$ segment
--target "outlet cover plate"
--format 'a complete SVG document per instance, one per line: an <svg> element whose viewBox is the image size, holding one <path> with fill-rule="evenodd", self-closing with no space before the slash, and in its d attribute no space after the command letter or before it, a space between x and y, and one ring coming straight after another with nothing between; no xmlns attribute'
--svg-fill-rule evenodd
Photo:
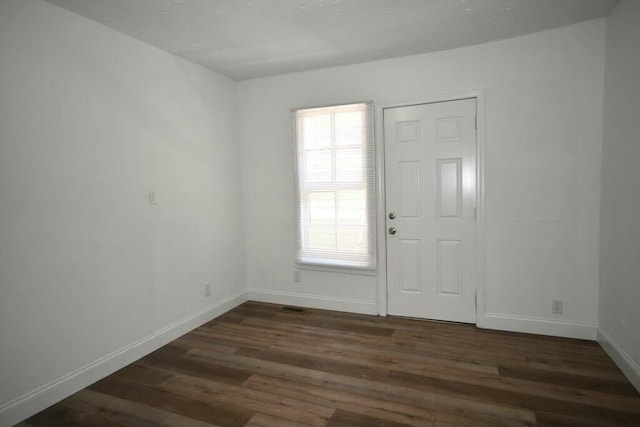
<svg viewBox="0 0 640 427"><path fill-rule="evenodd" d="M562 314L563 312L563 301L561 300L552 300L552 313L557 314Z"/></svg>

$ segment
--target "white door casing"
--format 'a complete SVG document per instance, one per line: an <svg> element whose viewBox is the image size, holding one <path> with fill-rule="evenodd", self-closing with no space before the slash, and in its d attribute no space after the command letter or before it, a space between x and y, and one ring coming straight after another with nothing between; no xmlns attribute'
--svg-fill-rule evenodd
<svg viewBox="0 0 640 427"><path fill-rule="evenodd" d="M471 323L476 323L477 240L476 205L477 201L476 170L477 145L476 140L476 97L458 100L389 108L383 110L385 158L386 226L387 258L387 307L388 314Z"/></svg>

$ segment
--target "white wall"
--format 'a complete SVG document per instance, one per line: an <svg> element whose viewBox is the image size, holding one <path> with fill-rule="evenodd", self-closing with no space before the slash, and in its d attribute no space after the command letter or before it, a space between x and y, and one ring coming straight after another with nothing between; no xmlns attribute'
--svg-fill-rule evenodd
<svg viewBox="0 0 640 427"><path fill-rule="evenodd" d="M246 296L240 165L240 154L236 133L236 87L235 82L40 0L8 0L0 2L0 425L11 423L110 372L208 319ZM147 203L147 189L157 190L158 206ZM203 284L212 283L212 297L203 297Z"/></svg>
<svg viewBox="0 0 640 427"><path fill-rule="evenodd" d="M633 0L624 0L614 8L607 20L604 123L603 138L600 267L600 341L640 391L640 266L640 192L638 188L640 181L640 134L637 129L640 119L640 2Z"/></svg>
<svg viewBox="0 0 640 427"><path fill-rule="evenodd" d="M289 108L372 99L380 106L424 100L441 93L486 89L486 257L485 326L592 338L598 319L598 221L604 68L604 20L598 20L533 35L463 49L247 81L235 82L39 0L0 0L0 425L15 422L93 381L244 299L247 280L254 298L376 314L378 277L303 271L301 283L293 283L293 213ZM638 297L629 280L638 276L635 262L621 263L634 253L632 233L612 255L603 255L602 325L638 361L637 341L624 329L638 321L631 308ZM638 148L627 144L632 119L615 127L604 160L604 198L611 198L633 168L616 169L613 165L630 163ZM603 241L610 246L631 226L614 227L619 220L638 216L618 197L610 210L603 206ZM608 83L607 120L638 107L630 99L619 105L626 88ZM623 73L622 58L633 49L620 37L608 62L608 75ZM612 21L637 38L632 22L616 9ZM550 315L550 299L564 299L565 314ZM621 86L635 85L636 61ZM147 189L157 191L159 205L147 204ZM214 295L204 299L201 286L211 282ZM613 314L621 303L625 311L620 320ZM241 147L237 143L236 127L241 128Z"/></svg>
<svg viewBox="0 0 640 427"><path fill-rule="evenodd" d="M560 335L594 338L598 316L598 231L604 60L604 20L597 20L532 35L472 47L358 65L319 70L239 82L238 87L243 149L248 277L251 298L376 313L376 277L303 271L301 283L293 283L294 236L289 108L373 99L379 109L381 105L424 100L440 93L486 89L486 291L484 295L486 315L481 320L485 326ZM564 315L551 315L551 299L564 299Z"/></svg>

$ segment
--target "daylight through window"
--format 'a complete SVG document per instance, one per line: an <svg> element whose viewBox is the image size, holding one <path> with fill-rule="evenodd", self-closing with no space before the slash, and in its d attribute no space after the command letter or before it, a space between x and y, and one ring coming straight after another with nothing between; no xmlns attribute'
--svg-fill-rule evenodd
<svg viewBox="0 0 640 427"><path fill-rule="evenodd" d="M375 228L374 154L373 143L372 103L362 103L319 108L294 110L296 158L296 191L295 204L297 220L297 263L306 264L366 269L374 269L376 261Z"/></svg>

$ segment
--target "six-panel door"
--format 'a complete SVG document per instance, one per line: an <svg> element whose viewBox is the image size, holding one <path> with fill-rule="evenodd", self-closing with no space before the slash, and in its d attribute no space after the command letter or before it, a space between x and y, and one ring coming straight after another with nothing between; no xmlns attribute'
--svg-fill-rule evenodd
<svg viewBox="0 0 640 427"><path fill-rule="evenodd" d="M476 98L384 109L386 210L386 229L395 228L395 234L387 233L387 274L388 312L393 315L476 323L476 259L477 231L475 214L476 204Z"/></svg>

